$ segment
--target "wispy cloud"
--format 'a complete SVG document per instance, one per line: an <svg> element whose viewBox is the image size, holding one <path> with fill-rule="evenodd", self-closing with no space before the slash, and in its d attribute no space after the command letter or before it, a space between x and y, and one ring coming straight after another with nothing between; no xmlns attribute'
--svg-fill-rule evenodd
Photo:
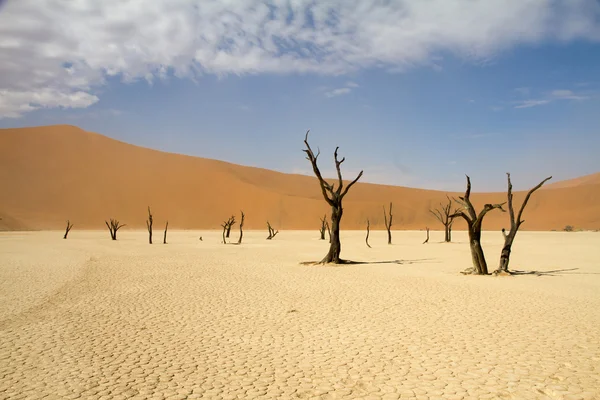
<svg viewBox="0 0 600 400"><path fill-rule="evenodd" d="M329 91L325 93L325 96L329 98L338 96L343 95L349 94L351 91L351 89L346 87L347 88L339 88Z"/></svg>
<svg viewBox="0 0 600 400"><path fill-rule="evenodd" d="M531 90L529 87L520 87L514 89L515 92L522 96L527 96L530 94Z"/></svg>
<svg viewBox="0 0 600 400"><path fill-rule="evenodd" d="M110 78L130 82L143 79L148 82L173 76L197 81L209 73L217 76L274 73L280 74L309 73L337 76L370 68L401 71L420 66L431 68L439 67L439 53L448 52L469 61L480 62L521 44L581 39L600 40L600 27L597 22L600 6L597 1L571 1L557 2L541 0L523 1L490 0L475 2L471 0L390 1L368 0L361 1L335 0L316 2L312 0L277 1L257 0L153 0L107 1L87 0L58 2L54 0L22 0L4 2L0 16L0 117L16 117L40 108L85 108L99 101L99 90Z"/></svg>
<svg viewBox="0 0 600 400"><path fill-rule="evenodd" d="M580 101L590 99L590 96L576 93L570 90L562 89L558 89L548 92L543 98L523 100L512 103L516 105L513 107L518 109L523 108L529 108L549 104L555 101L564 100L569 100Z"/></svg>

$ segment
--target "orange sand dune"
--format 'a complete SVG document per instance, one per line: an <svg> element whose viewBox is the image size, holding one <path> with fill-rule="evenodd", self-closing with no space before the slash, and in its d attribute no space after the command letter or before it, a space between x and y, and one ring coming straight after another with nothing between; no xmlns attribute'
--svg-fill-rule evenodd
<svg viewBox="0 0 600 400"><path fill-rule="evenodd" d="M75 224L75 229L103 229L105 220L113 216L134 229L145 227L146 207L151 205L157 227L162 227L167 218L172 229L216 229L229 216L244 209L247 229L266 229L266 219L277 229L318 229L320 217L329 211L321 196L317 181L311 177L288 174L201 158L172 154L134 146L74 127L61 125L55 126L0 130L0 177L2 184L0 199L0 229L61 229L68 218ZM446 198L444 192L381 185L358 183L345 199L344 229L364 229L366 218L370 219L374 229L383 229L382 205L394 202L394 229L440 229L441 225L427 212ZM538 192L531 200L525 216L523 229L534 230L562 229L566 224L586 229L600 229L600 181L596 179ZM489 214L484 224L484 229L499 229L507 224L508 214L494 212ZM474 193L472 197L476 206L489 202L504 202L506 193ZM515 200L519 205L524 193L515 193ZM461 220L456 229L465 228ZM473 182L473 189L477 191L477 182Z"/></svg>
<svg viewBox="0 0 600 400"><path fill-rule="evenodd" d="M600 173L595 173L576 178L557 182L545 185L543 188L546 189L569 188L577 186L588 185L596 185L600 184Z"/></svg>

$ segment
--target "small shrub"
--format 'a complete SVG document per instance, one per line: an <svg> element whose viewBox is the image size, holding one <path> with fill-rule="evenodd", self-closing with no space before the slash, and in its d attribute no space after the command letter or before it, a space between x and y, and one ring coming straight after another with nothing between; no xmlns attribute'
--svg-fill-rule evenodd
<svg viewBox="0 0 600 400"><path fill-rule="evenodd" d="M572 232L574 231L574 227L570 225L568 225L563 228L563 230L566 232Z"/></svg>

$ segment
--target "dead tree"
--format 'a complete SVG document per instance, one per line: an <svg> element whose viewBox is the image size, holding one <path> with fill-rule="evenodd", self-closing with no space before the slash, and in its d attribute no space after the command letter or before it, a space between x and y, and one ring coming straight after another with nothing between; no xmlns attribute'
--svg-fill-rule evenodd
<svg viewBox="0 0 600 400"><path fill-rule="evenodd" d="M436 219L442 223L445 229L444 242L451 242L451 237L452 227L454 220L453 218L450 218L451 215L456 213L459 209L452 210L452 201L447 195L448 203L446 204L440 203L440 206L438 208L431 210L430 208L429 212L434 215Z"/></svg>
<svg viewBox="0 0 600 400"><path fill-rule="evenodd" d="M388 236L388 245L392 245L392 237L391 233L392 219L393 218L392 213L392 204L390 201L389 216L386 213L385 206L383 206L384 218L384 223L387 230Z"/></svg>
<svg viewBox="0 0 600 400"><path fill-rule="evenodd" d="M242 210L241 213L240 230L240 235L237 244L241 244L242 243L243 233L243 227L245 216L244 212Z"/></svg>
<svg viewBox="0 0 600 400"><path fill-rule="evenodd" d="M326 222L326 228L328 233L329 243L331 243L331 229L329 223L330 222Z"/></svg>
<svg viewBox="0 0 600 400"><path fill-rule="evenodd" d="M235 216L231 216L227 222L226 220L226 238L229 238L230 236L230 232L232 227L235 223Z"/></svg>
<svg viewBox="0 0 600 400"><path fill-rule="evenodd" d="M278 233L278 229L277 231L272 228L269 222L270 221L267 221L268 229L269 233L267 238L265 239L269 240L273 239L276 235Z"/></svg>
<svg viewBox="0 0 600 400"><path fill-rule="evenodd" d="M152 244L152 231L153 221L153 217L151 213L150 207L148 205L148 219L146 222L147 227L149 235L149 244Z"/></svg>
<svg viewBox="0 0 600 400"><path fill-rule="evenodd" d="M367 247L371 248L371 247L368 241L370 232L370 222L368 218L367 221L367 228L366 237L365 239Z"/></svg>
<svg viewBox="0 0 600 400"><path fill-rule="evenodd" d="M361 170L356 178L345 187L342 180L341 165L345 160L345 158L338 160L338 146L334 152L334 157L335 165L338 177L338 186L336 189L334 184L329 184L322 176L317 164L317 160L320 152L315 155L308 142L308 137L309 131L307 131L304 141L306 147L303 151L307 154L307 158L310 162L314 172L319 181L320 186L324 199L331 207L331 221L330 248L327 254L321 261L321 263L333 263L338 264L344 261L340 259L341 245L339 233L340 229L340 223L343 212L342 201L345 196L353 185L359 180L363 173Z"/></svg>
<svg viewBox="0 0 600 400"><path fill-rule="evenodd" d="M109 230L112 240L117 240L117 231L121 228L125 226L126 226L126 224L122 224L117 220L111 218L110 221L110 225L108 221L105 221L106 224Z"/></svg>
<svg viewBox="0 0 600 400"><path fill-rule="evenodd" d="M67 239L68 234L72 228L74 226L69 222L71 221L67 220L67 224L65 233L63 237L63 239Z"/></svg>
<svg viewBox="0 0 600 400"><path fill-rule="evenodd" d="M166 221L165 229L164 231L163 244L167 244L167 235L168 225L168 221Z"/></svg>
<svg viewBox="0 0 600 400"><path fill-rule="evenodd" d="M429 229L430 228L426 227L426 240L421 244L425 244L428 243L429 239Z"/></svg>
<svg viewBox="0 0 600 400"><path fill-rule="evenodd" d="M501 207L506 203L496 204L485 204L483 209L477 214L470 200L471 184L469 176L467 176L467 188L464 197L459 197L459 199L453 199L462 206L449 218L461 217L467 222L470 247L472 258L473 268L462 272L468 274L488 275L488 270L487 265L481 243L481 231L483 219L488 212L495 209L499 209L504 212L505 210Z"/></svg>
<svg viewBox="0 0 600 400"><path fill-rule="evenodd" d="M514 239L518 230L524 221L521 218L524 210L532 194L537 190L543 186L543 184L552 178L552 176L546 178L528 192L515 219L515 214L513 204L513 200L512 185L510 177L510 173L507 173L508 187L507 195L509 216L511 225L509 233L507 235L505 229L501 229L505 240L503 250L502 248L499 266L495 273L509 273L508 268L510 259L511 249Z"/></svg>
<svg viewBox="0 0 600 400"><path fill-rule="evenodd" d="M320 240L325 240L325 233L327 229L327 219L326 215L321 219L321 227L319 231L320 233Z"/></svg>

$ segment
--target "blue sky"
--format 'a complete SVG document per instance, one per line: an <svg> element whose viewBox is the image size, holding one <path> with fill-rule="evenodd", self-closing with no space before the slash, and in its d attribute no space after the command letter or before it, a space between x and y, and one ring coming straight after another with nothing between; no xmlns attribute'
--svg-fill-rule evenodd
<svg viewBox="0 0 600 400"><path fill-rule="evenodd" d="M526 189L550 174L560 180L600 171L600 4L596 1L490 1L475 3L467 0L397 1L330 1L324 5L302 0L265 2L257 0L153 2L153 8L132 0L126 8L110 1L99 5L92 1L58 9L51 1L7 1L0 9L0 128L68 123L137 145L287 172L310 173L310 166L301 151L304 132L311 128L310 143L322 150L321 169L332 175L331 153L337 144L347 160L344 166L348 179L364 168L363 181L444 190L463 190L465 172L471 176L475 191L505 190L505 172L511 172L516 189Z"/></svg>

